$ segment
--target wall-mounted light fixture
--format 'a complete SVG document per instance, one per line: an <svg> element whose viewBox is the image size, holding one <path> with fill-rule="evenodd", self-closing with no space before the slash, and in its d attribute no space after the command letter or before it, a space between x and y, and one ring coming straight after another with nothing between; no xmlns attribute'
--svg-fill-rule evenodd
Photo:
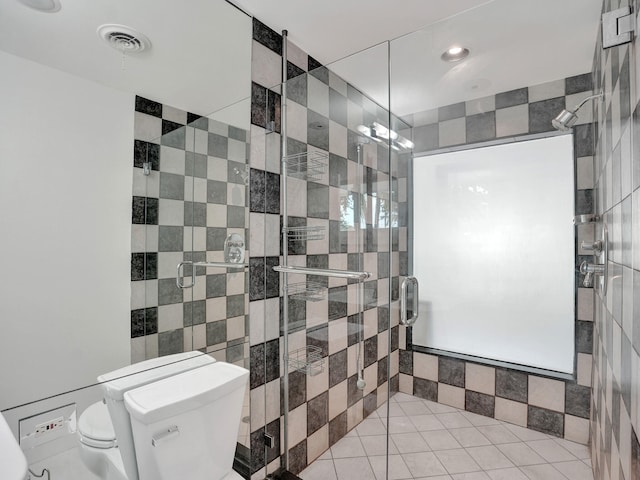
<svg viewBox="0 0 640 480"><path fill-rule="evenodd" d="M360 124L357 128L358 132L378 143L389 146L393 149L399 151L410 150L414 147L414 143L396 132L374 121L373 124L369 127Z"/></svg>

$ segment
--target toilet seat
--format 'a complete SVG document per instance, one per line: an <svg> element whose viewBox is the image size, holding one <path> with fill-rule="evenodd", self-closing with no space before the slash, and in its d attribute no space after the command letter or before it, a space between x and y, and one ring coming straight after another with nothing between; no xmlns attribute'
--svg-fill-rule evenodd
<svg viewBox="0 0 640 480"><path fill-rule="evenodd" d="M111 421L107 406L101 402L97 402L88 407L80 416L78 423L78 430L80 442L87 446L100 449L107 449L116 447L117 443L113 425Z"/></svg>

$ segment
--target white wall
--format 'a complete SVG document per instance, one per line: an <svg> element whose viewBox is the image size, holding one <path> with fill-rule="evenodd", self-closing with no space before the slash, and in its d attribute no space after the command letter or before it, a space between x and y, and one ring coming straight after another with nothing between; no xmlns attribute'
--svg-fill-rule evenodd
<svg viewBox="0 0 640 480"><path fill-rule="evenodd" d="M94 382L97 374L128 364L130 360L130 249L134 96L28 61L0 52L0 223L0 402L0 410Z"/></svg>

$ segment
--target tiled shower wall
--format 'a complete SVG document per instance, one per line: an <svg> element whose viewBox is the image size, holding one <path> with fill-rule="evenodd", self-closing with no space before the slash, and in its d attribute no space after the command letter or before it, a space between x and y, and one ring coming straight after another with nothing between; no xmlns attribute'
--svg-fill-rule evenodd
<svg viewBox="0 0 640 480"><path fill-rule="evenodd" d="M589 440L590 391L592 366L593 288L582 288L582 275L576 274L577 289L575 326L576 380L562 380L511 369L478 364L442 355L433 355L412 350L410 331L400 337L400 390L432 400L586 444ZM538 135L555 132L550 122L562 109L574 107L592 93L591 73L528 87L412 115L408 120L414 123L415 151L428 153L468 148L474 144ZM573 130L576 180L575 204L577 214L593 212L593 138L590 112L586 108ZM577 241L593 239L593 226L577 227ZM576 267L584 259L589 259L576 246ZM417 246L414 255L420 254Z"/></svg>
<svg viewBox="0 0 640 480"><path fill-rule="evenodd" d="M247 209L246 167L248 152L248 131L171 107L142 97L136 97L133 163L132 254L131 263L132 299L131 324L132 362L195 349L211 353L218 359L243 364L248 355L248 289L246 285L247 273L198 268L195 288L181 290L176 285L176 266L183 261L224 261L224 243L227 236L235 232L246 239ZM152 167L150 175L144 176L142 166L147 159ZM185 281L189 284L191 270L187 267Z"/></svg>
<svg viewBox="0 0 640 480"><path fill-rule="evenodd" d="M599 34L594 56L594 80L596 89L604 91L604 100L595 104L595 211L602 216L608 226L610 247L608 292L605 297L598 288L595 300L594 359L591 435L592 459L596 479L640 479L640 415L638 397L640 361L640 128L638 59L639 45L636 31L635 42L603 50ZM610 11L630 4L637 19L639 1L605 0L602 11Z"/></svg>
<svg viewBox="0 0 640 480"><path fill-rule="evenodd" d="M356 388L357 317L356 284L337 279L309 278L328 288L326 298L312 303L290 298L289 351L314 345L322 350L324 371L313 376L292 370L289 376L289 469L296 474L337 441L386 400L388 388L388 342L391 335L391 390L398 390L398 327L397 310L389 326L388 316L389 288L391 282L393 299L397 300L400 250L406 252L406 226L390 240L389 228L379 223L381 217L374 214L373 204L396 214L400 211L397 198L389 198L389 151L372 143L363 146L363 175L357 172L357 124L388 123L387 112L289 42L288 53L288 154L323 152L329 156L326 172L312 181L288 176L287 183L289 225L324 227L324 238L307 242L291 241L287 244L290 265L354 270L363 269L373 274L364 284L363 345L364 378L368 385L363 392ZM254 19L250 202L251 252L250 267L251 359L251 444L253 478L261 478L281 465L283 420L282 391L282 303L278 274L271 269L280 262L281 194L279 88L269 89L281 82L281 36ZM359 181L366 196L366 223L358 250L354 227L349 225L349 203ZM264 448L263 436L265 432L276 438L274 448ZM289 282L305 282L305 278L290 275ZM394 271L389 271L390 254L393 258Z"/></svg>

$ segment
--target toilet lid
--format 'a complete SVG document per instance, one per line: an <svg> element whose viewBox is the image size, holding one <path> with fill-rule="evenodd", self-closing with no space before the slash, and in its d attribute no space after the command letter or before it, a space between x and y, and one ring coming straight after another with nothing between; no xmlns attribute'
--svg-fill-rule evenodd
<svg viewBox="0 0 640 480"><path fill-rule="evenodd" d="M97 448L110 448L116 446L116 437L107 407L104 403L98 402L88 407L80 416L78 423L78 430L80 434L82 443Z"/></svg>

